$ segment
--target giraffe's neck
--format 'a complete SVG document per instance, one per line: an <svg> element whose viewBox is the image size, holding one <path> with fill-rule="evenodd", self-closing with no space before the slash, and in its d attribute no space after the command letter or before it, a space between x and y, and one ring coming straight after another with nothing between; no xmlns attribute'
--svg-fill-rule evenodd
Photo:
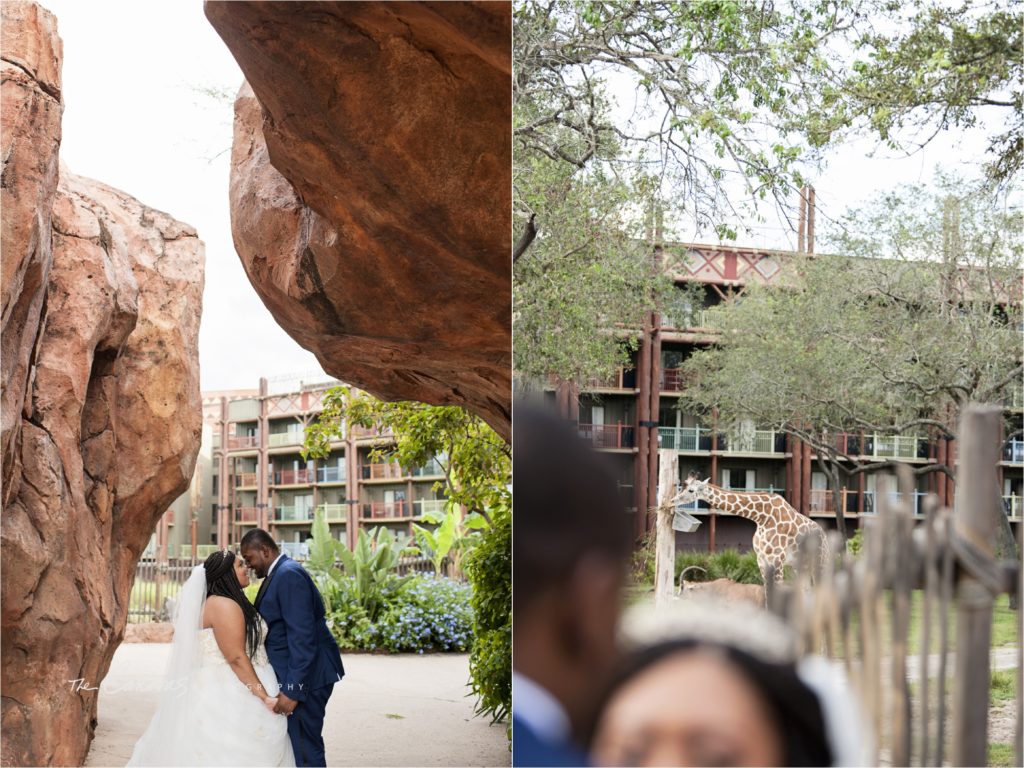
<svg viewBox="0 0 1024 768"><path fill-rule="evenodd" d="M764 525L773 519L770 513L770 504L763 503L767 500L759 498L756 494L733 492L708 484L706 499L713 508L717 508L731 514L752 520L759 526Z"/></svg>

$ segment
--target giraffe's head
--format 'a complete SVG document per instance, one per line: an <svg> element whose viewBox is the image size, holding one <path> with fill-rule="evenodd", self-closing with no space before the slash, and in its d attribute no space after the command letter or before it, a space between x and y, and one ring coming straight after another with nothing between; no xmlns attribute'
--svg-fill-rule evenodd
<svg viewBox="0 0 1024 768"><path fill-rule="evenodd" d="M677 504L690 504L700 500L706 500L708 495L710 477L700 481L699 476L692 472L690 472L683 484L681 490L673 500Z"/></svg>

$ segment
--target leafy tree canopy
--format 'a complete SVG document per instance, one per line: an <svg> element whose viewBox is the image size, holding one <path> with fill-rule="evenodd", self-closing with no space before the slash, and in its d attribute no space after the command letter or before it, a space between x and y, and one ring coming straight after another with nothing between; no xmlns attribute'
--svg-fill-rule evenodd
<svg viewBox="0 0 1024 768"><path fill-rule="evenodd" d="M837 480L839 470L867 471L878 466L843 462L847 448L835 438L841 432L923 433L933 429L954 437L961 408L970 401L1005 401L1022 375L1021 322L1022 216L984 187L942 175L933 186L906 186L861 208L851 210L832 235L832 245L844 255L791 256L782 284L772 287L752 286L729 302L719 317L722 328L719 344L694 353L683 365L691 383L681 397L683 406L705 413L717 408L719 424L730 425L750 421L791 433L812 445L823 462L833 461L827 472Z"/></svg>

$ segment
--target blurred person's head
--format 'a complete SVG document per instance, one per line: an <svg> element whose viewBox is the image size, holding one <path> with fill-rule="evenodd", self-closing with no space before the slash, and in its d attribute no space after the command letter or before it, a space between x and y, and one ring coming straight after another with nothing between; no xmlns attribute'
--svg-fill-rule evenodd
<svg viewBox="0 0 1024 768"><path fill-rule="evenodd" d="M580 439L574 426L532 406L517 405L513 424L514 499L513 600L514 665L517 672L543 687L559 701L577 732L592 715L594 702L616 662L616 630L631 543L630 524L606 459Z"/></svg>
<svg viewBox="0 0 1024 768"><path fill-rule="evenodd" d="M834 758L818 693L801 675L791 634L775 618L754 610L708 605L702 607L684 606L677 616L638 619L635 635L648 636L624 660L604 694L590 739L591 756L597 764L612 766L787 766L832 765Z"/></svg>

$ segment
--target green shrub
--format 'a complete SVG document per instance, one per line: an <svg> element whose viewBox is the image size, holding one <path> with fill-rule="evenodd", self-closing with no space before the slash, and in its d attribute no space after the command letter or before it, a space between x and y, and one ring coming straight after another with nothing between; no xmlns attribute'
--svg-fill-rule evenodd
<svg viewBox="0 0 1024 768"><path fill-rule="evenodd" d="M716 553L700 552L684 552L677 554L675 568L675 583L678 584L679 575L685 567L698 566L704 569L704 572L692 570L687 573L686 580L691 582L708 581L723 578L727 578L739 583L762 584L762 579L754 552L740 553L730 548Z"/></svg>
<svg viewBox="0 0 1024 768"><path fill-rule="evenodd" d="M863 528L858 528L854 536L849 539L846 544L847 550L851 555L856 556L861 553L863 545Z"/></svg>
<svg viewBox="0 0 1024 768"><path fill-rule="evenodd" d="M328 624L342 648L352 650L381 650L391 652L406 652L443 651L466 652L472 644L472 610L470 604L470 587L443 577L417 575L409 580L402 590L390 593L375 622L371 620L364 606L360 604L355 592L353 579L345 577L339 582L338 609L328 618Z"/></svg>
<svg viewBox="0 0 1024 768"><path fill-rule="evenodd" d="M328 614L347 604L354 598L372 622L379 620L381 611L394 600L395 595L403 590L411 576L397 576L395 569L404 550L390 531L383 527L359 531L355 548L351 551L341 542L331 537L322 509L318 508L315 512L310 543L310 555L305 566L319 589ZM336 558L341 559L344 569L344 576L335 565Z"/></svg>
<svg viewBox="0 0 1024 768"><path fill-rule="evenodd" d="M470 685L478 700L476 711L478 715L487 715L495 722L505 719L511 710L511 675L512 653L511 620L512 573L511 562L512 534L511 511L506 504L492 510L492 526L484 535L482 541L468 555L464 565L473 590L471 601L475 617L474 632L475 640L470 657Z"/></svg>

